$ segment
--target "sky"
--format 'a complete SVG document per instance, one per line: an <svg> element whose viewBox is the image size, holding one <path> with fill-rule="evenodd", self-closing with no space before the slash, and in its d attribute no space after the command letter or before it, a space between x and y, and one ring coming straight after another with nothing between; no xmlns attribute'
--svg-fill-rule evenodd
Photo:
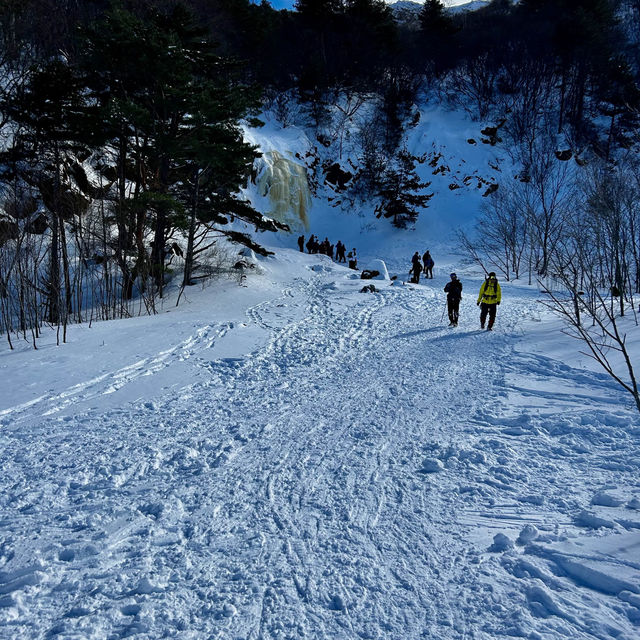
<svg viewBox="0 0 640 640"><path fill-rule="evenodd" d="M292 9L295 3L295 0L269 0L272 6L277 9ZM466 3L470 0L444 0L444 6L455 6ZM392 0L387 2L389 4L393 4L396 0ZM413 0L421 4L421 0Z"/></svg>

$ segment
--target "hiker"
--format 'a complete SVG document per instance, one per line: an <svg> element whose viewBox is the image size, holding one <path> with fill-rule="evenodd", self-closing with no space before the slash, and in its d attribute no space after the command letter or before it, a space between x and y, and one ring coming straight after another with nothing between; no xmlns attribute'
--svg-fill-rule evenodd
<svg viewBox="0 0 640 640"><path fill-rule="evenodd" d="M307 248L309 254L313 253L313 249L315 241L314 239L314 235L312 234L306 244L306 248Z"/></svg>
<svg viewBox="0 0 640 640"><path fill-rule="evenodd" d="M413 276L410 282L418 284L420 279L420 274L422 271L422 262L419 253L416 251L411 259L412 263L412 267L409 273L414 275Z"/></svg>
<svg viewBox="0 0 640 640"><path fill-rule="evenodd" d="M304 252L304 242L305 238L304 235L300 235L297 240L300 252Z"/></svg>
<svg viewBox="0 0 640 640"><path fill-rule="evenodd" d="M352 269L357 270L357 257L355 251L355 247L353 250L349 252L347 256L348 258L348 267Z"/></svg>
<svg viewBox="0 0 640 640"><path fill-rule="evenodd" d="M342 262L346 263L345 253L346 249L345 245L339 240L336 245L336 259L339 263Z"/></svg>
<svg viewBox="0 0 640 640"><path fill-rule="evenodd" d="M433 271L434 262L428 249L423 256L424 270L425 278L433 278Z"/></svg>
<svg viewBox="0 0 640 640"><path fill-rule="evenodd" d="M495 272L490 272L487 278L481 286L478 298L477 303L481 308L480 320L481 328L484 329L487 316L488 314L489 318L487 328L488 332L492 330L495 320L497 307L501 301L501 289L496 276Z"/></svg>
<svg viewBox="0 0 640 640"><path fill-rule="evenodd" d="M448 315L450 322L449 326L454 327L458 325L459 313L459 307L462 296L462 291L463 287L461 282L457 277L456 273L450 273L450 281L445 285L444 290L447 294L447 305Z"/></svg>

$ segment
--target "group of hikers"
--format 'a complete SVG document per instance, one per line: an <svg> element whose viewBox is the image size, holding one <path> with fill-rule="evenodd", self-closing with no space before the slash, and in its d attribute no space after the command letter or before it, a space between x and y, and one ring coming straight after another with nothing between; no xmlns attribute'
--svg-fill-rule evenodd
<svg viewBox="0 0 640 640"><path fill-rule="evenodd" d="M491 271L480 288L477 303L481 310L480 317L480 325L483 330L487 323L487 330L492 331L495 322L497 306L501 303L501 290L495 272ZM451 273L449 282L445 285L444 290L447 295L447 311L450 322L449 326L454 327L458 325L459 315L459 307L462 296L462 283L458 278L456 273ZM429 251L425 252L422 258L417 250L411 258L412 266L409 273L412 277L410 281L415 284L419 283L421 273L425 273L425 278L433 278L433 271L434 261Z"/></svg>
<svg viewBox="0 0 640 640"><path fill-rule="evenodd" d="M495 322L497 307L501 301L501 289L496 276L495 272L490 272L481 286L476 305L481 307L480 320L481 329L484 329L488 317L487 331L492 331ZM454 327L458 325L459 313L459 307L462 296L462 283L457 277L456 273L451 273L449 282L445 285L444 290L447 294L447 309L450 322L449 326Z"/></svg>
<svg viewBox="0 0 640 640"><path fill-rule="evenodd" d="M481 286L476 304L480 307L480 325L482 329L492 330L495 322L497 307L501 301L501 290L495 272L491 271ZM321 253L333 259L335 250L335 260L340 263L348 263L349 268L357 269L357 256L355 247L346 254L346 247L340 240L334 245L326 238L321 243L315 235L311 235L305 244L305 235L299 235L298 240L299 251L304 253L305 246L309 254ZM444 291L447 295L447 310L450 323L449 327L457 327L459 318L459 308L462 295L463 286L456 273L450 273L450 281L444 286ZM421 256L417 250L411 258L412 266L410 272L412 283L419 284L421 273L426 278L433 279L433 273L434 261L429 249Z"/></svg>
<svg viewBox="0 0 640 640"><path fill-rule="evenodd" d="M410 282L418 284L420 279L420 274L424 272L425 278L433 278L433 271L434 261L428 249L421 258L419 252L415 252L412 258L412 267L409 273L412 277Z"/></svg>
<svg viewBox="0 0 640 640"><path fill-rule="evenodd" d="M347 263L349 268L353 269L357 269L357 255L355 247L347 253L345 245L339 240L335 245L331 244L327 236L323 241L319 241L313 233L305 243L305 236L301 234L298 238L298 245L300 252L304 252L305 246L309 254L323 254L328 256L333 260L335 250L335 260L339 263Z"/></svg>

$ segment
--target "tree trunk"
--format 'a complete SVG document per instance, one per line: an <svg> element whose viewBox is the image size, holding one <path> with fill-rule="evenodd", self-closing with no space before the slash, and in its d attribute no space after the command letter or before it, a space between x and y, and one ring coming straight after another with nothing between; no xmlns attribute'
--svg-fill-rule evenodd
<svg viewBox="0 0 640 640"><path fill-rule="evenodd" d="M200 172L198 169L195 175L194 188L188 237L188 242L185 257L184 269L183 288L192 284L191 280L193 268L194 256L194 243L196 226L199 191Z"/></svg>

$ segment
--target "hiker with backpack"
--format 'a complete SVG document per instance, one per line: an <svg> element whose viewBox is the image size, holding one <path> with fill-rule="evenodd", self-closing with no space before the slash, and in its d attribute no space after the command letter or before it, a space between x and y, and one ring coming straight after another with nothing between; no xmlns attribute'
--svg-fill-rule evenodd
<svg viewBox="0 0 640 640"><path fill-rule="evenodd" d="M477 303L481 308L480 320L481 328L484 329L486 320L488 315L488 321L487 330L491 331L495 322L497 307L501 301L501 289L496 276L495 272L490 272L487 278L481 286L478 298Z"/></svg>
<svg viewBox="0 0 640 640"><path fill-rule="evenodd" d="M447 294L447 309L450 322L449 326L454 327L458 325L459 313L459 307L462 296L462 291L463 287L461 282L457 277L456 273L450 273L450 281L445 285L444 290Z"/></svg>
<svg viewBox="0 0 640 640"><path fill-rule="evenodd" d="M433 279L433 270L434 262L428 249L423 256L424 270L425 278L429 278Z"/></svg>

